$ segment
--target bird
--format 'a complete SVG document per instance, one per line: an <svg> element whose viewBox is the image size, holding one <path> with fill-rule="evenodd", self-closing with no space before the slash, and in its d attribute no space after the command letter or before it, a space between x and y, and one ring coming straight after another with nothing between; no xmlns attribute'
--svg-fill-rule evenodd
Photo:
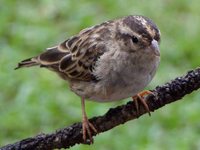
<svg viewBox="0 0 200 150"><path fill-rule="evenodd" d="M85 109L85 100L89 100L97 102L111 102L125 99L131 97L134 101L138 110L138 101L142 102L146 110L150 114L149 108L144 99L144 96L153 93L147 90L143 91L153 78L160 63L160 49L159 49L161 33L156 24L150 18L140 15L130 15L104 22L82 30L77 34L69 38L67 38L55 46L47 49L38 55L24 60L18 63L16 69L27 67L37 66L48 69L56 73L64 80L69 83L70 90L81 98L82 118L82 133L84 141L88 140L93 144L92 132L98 133L94 125L89 122Z"/></svg>

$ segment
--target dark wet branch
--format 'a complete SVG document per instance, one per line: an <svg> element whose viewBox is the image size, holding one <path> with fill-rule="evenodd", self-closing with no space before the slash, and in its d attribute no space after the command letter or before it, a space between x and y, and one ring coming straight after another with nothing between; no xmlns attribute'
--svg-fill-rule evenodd
<svg viewBox="0 0 200 150"><path fill-rule="evenodd" d="M68 148L72 146L83 142L81 128L81 123L76 123L72 125L63 129L61 129L51 134L41 134L34 137L28 138L20 141L13 144L6 145L5 147L0 148L2 150L34 150L46 150L58 148ZM151 112L169 103L179 100L184 96L200 88L200 68L193 70L188 72L185 76L179 77L170 82L158 87L151 91L155 94L153 95L149 95L146 100ZM144 109L143 105L139 104L139 114L137 114L135 110L135 106L131 100L125 105L119 106L115 108L110 109L105 115L97 117L90 119L90 121L95 127L98 131L100 133L104 132L113 128L128 121L136 118L146 113L145 109Z"/></svg>

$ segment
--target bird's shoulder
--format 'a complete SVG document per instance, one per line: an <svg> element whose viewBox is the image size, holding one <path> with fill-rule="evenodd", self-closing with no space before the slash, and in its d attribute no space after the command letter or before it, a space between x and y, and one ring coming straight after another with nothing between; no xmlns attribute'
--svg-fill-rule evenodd
<svg viewBox="0 0 200 150"><path fill-rule="evenodd" d="M64 52L64 51L68 54L60 60L59 65L59 69L60 71L65 73L69 78L80 80L88 81L92 80L96 80L94 75L93 74L93 70L95 66L96 61L100 58L99 57L107 51L106 42L111 39L113 27L113 25L112 21L110 21L88 28L87 28L79 32L79 34L75 35L63 42L58 45L58 50Z"/></svg>

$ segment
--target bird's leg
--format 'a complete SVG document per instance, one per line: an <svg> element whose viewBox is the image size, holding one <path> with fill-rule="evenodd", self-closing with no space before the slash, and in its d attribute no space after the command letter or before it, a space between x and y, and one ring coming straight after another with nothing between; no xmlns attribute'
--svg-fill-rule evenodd
<svg viewBox="0 0 200 150"><path fill-rule="evenodd" d="M86 143L87 134L88 135L90 140L90 144L94 143L93 142L92 134L91 133L91 129L92 131L97 133L97 131L94 126L90 123L87 117L85 109L85 100L82 96L81 100L82 110L82 129L83 135L83 139Z"/></svg>
<svg viewBox="0 0 200 150"><path fill-rule="evenodd" d="M138 101L139 99L140 103L141 101L144 106L150 117L151 115L151 114L148 106L144 98L145 95L153 94L151 91L145 90L132 97L133 100L135 104L136 108L137 115L139 112L139 108Z"/></svg>

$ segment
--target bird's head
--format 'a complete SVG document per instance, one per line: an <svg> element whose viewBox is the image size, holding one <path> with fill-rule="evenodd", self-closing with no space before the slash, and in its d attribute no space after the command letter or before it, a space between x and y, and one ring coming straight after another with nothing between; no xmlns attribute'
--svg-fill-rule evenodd
<svg viewBox="0 0 200 150"><path fill-rule="evenodd" d="M129 17L122 18L119 20L118 21L116 31L117 31L116 38L117 38L121 48L122 48L122 50L128 51L133 53L135 52L139 52L160 56L159 44L160 42L160 32L156 25L149 19L143 16L127 16Z"/></svg>

